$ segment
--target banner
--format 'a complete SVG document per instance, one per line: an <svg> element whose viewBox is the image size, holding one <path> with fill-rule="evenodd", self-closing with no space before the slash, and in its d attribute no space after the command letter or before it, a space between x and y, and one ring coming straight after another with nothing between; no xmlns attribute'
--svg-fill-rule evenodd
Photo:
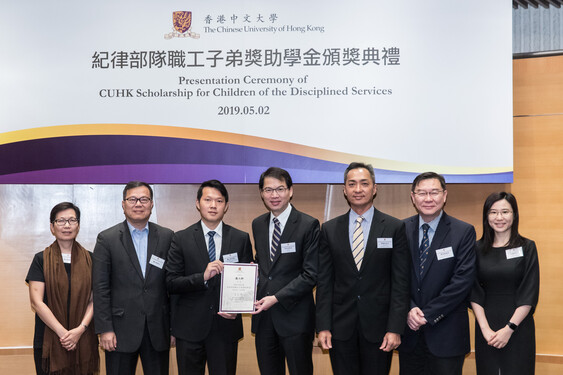
<svg viewBox="0 0 563 375"><path fill-rule="evenodd" d="M420 2L364 0L345 3L333 1L166 1L100 1L88 3L65 0L55 2L35 1L0 3L2 57L0 64L0 183L122 183L133 179L157 183L197 183L214 177L226 183L256 183L261 172L272 165L288 169L296 183L342 183L344 167L353 160L372 163L379 183L410 183L416 174L430 170L445 174L448 182L512 182L512 91L511 6L503 1L454 2L443 0Z"/></svg>

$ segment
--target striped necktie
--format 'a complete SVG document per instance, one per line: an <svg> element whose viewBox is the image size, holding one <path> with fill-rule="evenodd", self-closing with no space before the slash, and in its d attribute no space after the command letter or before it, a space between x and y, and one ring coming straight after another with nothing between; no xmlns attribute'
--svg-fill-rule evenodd
<svg viewBox="0 0 563 375"><path fill-rule="evenodd" d="M352 249L354 260L356 264L358 270L360 270L364 255L364 239L363 230L361 224L364 218L360 216L356 219L356 223L353 234Z"/></svg>
<svg viewBox="0 0 563 375"><path fill-rule="evenodd" d="M429 225L425 223L422 226L423 232L423 236L422 241L420 245L419 252L420 250L420 262L419 275L422 277L425 267L425 263L428 257L428 252L430 245L428 234Z"/></svg>
<svg viewBox="0 0 563 375"><path fill-rule="evenodd" d="M212 262L216 260L216 248L214 240L215 231L209 231L208 234L209 238L208 249L210 262Z"/></svg>
<svg viewBox="0 0 563 375"><path fill-rule="evenodd" d="M272 241L270 251L270 260L273 262L280 245L281 231L280 221L276 218L274 216L273 220L274 224L274 229L272 237Z"/></svg>

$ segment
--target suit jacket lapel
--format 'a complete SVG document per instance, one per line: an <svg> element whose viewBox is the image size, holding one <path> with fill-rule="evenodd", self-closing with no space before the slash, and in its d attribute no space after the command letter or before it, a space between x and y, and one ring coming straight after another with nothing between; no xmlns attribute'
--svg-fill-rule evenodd
<svg viewBox="0 0 563 375"><path fill-rule="evenodd" d="M207 244L200 220L194 230L193 234L195 243L196 243L198 256L200 259L201 264L206 266L210 262L209 257L209 253L207 248Z"/></svg>
<svg viewBox="0 0 563 375"><path fill-rule="evenodd" d="M373 252L377 249L377 238L381 237L384 229L383 221L384 221L383 217L377 209L374 209L374 213L370 227L370 230L368 240L365 246L364 257L360 271L363 270L365 264L369 257L373 256Z"/></svg>
<svg viewBox="0 0 563 375"><path fill-rule="evenodd" d="M274 258L271 264L271 268L273 268L281 255L281 244L289 242L290 239L293 238L293 234L298 225L299 220L300 216L298 211L293 206L285 226L283 229L282 234L280 240L280 247L276 253ZM269 233L269 225L268 227L268 235ZM271 245L269 243L268 250Z"/></svg>
<svg viewBox="0 0 563 375"><path fill-rule="evenodd" d="M263 215L261 219L257 222L257 226L256 230L254 234L256 240L255 247L256 251L256 255L258 258L260 267L263 269L266 274L268 274L271 267L270 263L269 254L270 249L269 236L269 225L270 213Z"/></svg>
<svg viewBox="0 0 563 375"><path fill-rule="evenodd" d="M149 229L147 249L147 262L145 275L145 279L148 279L150 272L152 268L150 265L150 261L157 248L159 239L158 230L156 226L149 222Z"/></svg>
<svg viewBox="0 0 563 375"><path fill-rule="evenodd" d="M411 235L407 236L409 241L409 247L411 250L412 261L414 272L416 276L417 281L420 282L420 274L419 269L420 265L419 234L419 214L409 219L412 226L411 231Z"/></svg>
<svg viewBox="0 0 563 375"><path fill-rule="evenodd" d="M427 275L430 269L436 258L435 254L435 250L440 249L450 229L450 221L448 217L444 211L438 224L436 232L433 237L429 250L429 253L427 261L427 268L423 275L423 279Z"/></svg>
<svg viewBox="0 0 563 375"><path fill-rule="evenodd" d="M224 223L223 222L221 251L220 260L224 262L223 258L223 254L228 253L229 253L231 248L230 244L231 240L230 226L229 226Z"/></svg>
<svg viewBox="0 0 563 375"><path fill-rule="evenodd" d="M121 230L121 241L131 262L139 277L143 280L144 279L138 258L132 239L130 231L128 226L127 221L124 221Z"/></svg>
<svg viewBox="0 0 563 375"><path fill-rule="evenodd" d="M342 241L339 247L344 252L343 256L349 264L349 266L357 272L359 272L356 265L354 260L352 251L349 240L349 221L350 209L348 213L338 218L338 222L336 226L337 233L336 238L338 238Z"/></svg>

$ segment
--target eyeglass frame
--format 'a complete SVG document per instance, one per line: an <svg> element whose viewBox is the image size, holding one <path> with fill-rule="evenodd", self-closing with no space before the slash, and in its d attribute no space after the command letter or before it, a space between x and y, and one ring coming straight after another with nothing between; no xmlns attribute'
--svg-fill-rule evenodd
<svg viewBox="0 0 563 375"><path fill-rule="evenodd" d="M59 227L64 227L68 222L69 226L78 225L80 221L80 220L74 217L72 217L68 219L61 218L53 220L52 224L55 225L57 225Z"/></svg>
<svg viewBox="0 0 563 375"><path fill-rule="evenodd" d="M145 205L151 202L153 200L149 197L144 196L139 198L135 197L129 197L123 200L126 201L130 206L134 206L139 202L142 204L140 205ZM145 202L142 201L145 200Z"/></svg>

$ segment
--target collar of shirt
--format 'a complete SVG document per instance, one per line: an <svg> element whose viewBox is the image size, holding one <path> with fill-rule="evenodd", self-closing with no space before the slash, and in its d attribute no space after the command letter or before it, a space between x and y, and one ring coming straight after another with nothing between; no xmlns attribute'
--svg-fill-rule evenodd
<svg viewBox="0 0 563 375"><path fill-rule="evenodd" d="M441 210L438 216L431 221L427 223L425 223L429 225L428 235L430 244L431 244L438 225L441 218L443 214L443 210ZM422 226L425 222L419 214L419 247L422 240L423 235L423 231Z"/></svg>
<svg viewBox="0 0 563 375"><path fill-rule="evenodd" d="M149 227L149 223L147 222L144 228L140 230L136 228L130 223L127 220L127 224L129 229L132 236L137 236L141 234L147 233L148 234Z"/></svg>
<svg viewBox="0 0 563 375"><path fill-rule="evenodd" d="M145 277L146 265L147 261L148 243L149 224L147 222L144 228L140 230L133 226L127 221L131 236L143 275Z"/></svg>
<svg viewBox="0 0 563 375"><path fill-rule="evenodd" d="M361 216L365 219L361 222L364 239L364 248L367 243L372 222L375 210L374 206L371 206L364 214L358 215L354 210L350 209L349 214L349 236L350 246L352 247L353 240L353 236L356 223L356 219Z"/></svg>
<svg viewBox="0 0 563 375"><path fill-rule="evenodd" d="M221 221L218 225L213 231L215 231L215 235L213 236L215 244L216 254L216 260L220 259L222 246L222 232L223 222ZM209 249L209 238L208 234L211 230L205 225L203 221L201 221L201 224L205 239L207 247L208 251Z"/></svg>
<svg viewBox="0 0 563 375"><path fill-rule="evenodd" d="M279 220L280 224L280 229L281 233L282 233L290 215L292 209L292 205L288 203L288 207L276 218ZM269 242L271 245L272 241L273 234L274 228L274 224L273 219L275 216L271 213L270 212L269 227Z"/></svg>

